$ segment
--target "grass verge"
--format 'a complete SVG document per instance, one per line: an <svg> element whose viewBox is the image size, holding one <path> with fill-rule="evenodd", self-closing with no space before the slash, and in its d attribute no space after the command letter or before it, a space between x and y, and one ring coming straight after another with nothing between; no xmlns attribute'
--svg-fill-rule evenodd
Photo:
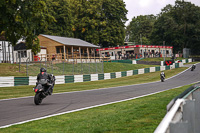
<svg viewBox="0 0 200 133"><path fill-rule="evenodd" d="M39 72L41 67L42 67L46 68L48 73L52 73L55 75L64 75L83 74L102 73L103 70L105 74L106 73L122 71L125 71L143 68L155 67L157 65L150 65L134 64L120 63L104 62L103 65L100 63L94 64L96 63L92 63L74 64L61 64L63 63L57 64L50 64L44 65L46 64L29 64L28 67L28 75L31 76L36 76ZM19 64L12 64L4 63L0 63L0 76L27 76L26 65L27 64L21 64L20 67L20 73L19 70ZM63 68L64 66L64 70Z"/></svg>
<svg viewBox="0 0 200 133"><path fill-rule="evenodd" d="M159 72L148 73L139 75L135 75L126 77L119 78L106 80L97 81L93 81L78 83L69 83L65 84L55 85L54 89L54 93L69 92L74 91L78 91L87 90L104 88L120 86L137 84L151 82L160 80L160 72L158 71ZM34 93L32 89L35 86L17 86L13 87L0 87L0 99L16 98L18 97L33 96L34 94ZM183 68L178 68L170 70L165 70L166 78L168 78L177 74L181 72L186 69L188 69L185 67L181 67Z"/></svg>
<svg viewBox="0 0 200 133"><path fill-rule="evenodd" d="M41 120L34 121L26 123L21 125L17 125L2 129L0 129L0 133L6 133L4 132L15 133L25 133L29 132L34 133L89 133L104 133L102 132L109 133L152 133L156 128L166 113L166 106L170 101L172 99L192 85L188 85L186 86L170 90L149 96L128 101L104 106L76 112L62 115Z"/></svg>

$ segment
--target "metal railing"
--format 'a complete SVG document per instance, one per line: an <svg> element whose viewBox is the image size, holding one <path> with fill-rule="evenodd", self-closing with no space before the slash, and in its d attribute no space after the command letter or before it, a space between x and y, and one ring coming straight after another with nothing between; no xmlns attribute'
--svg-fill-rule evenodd
<svg viewBox="0 0 200 133"><path fill-rule="evenodd" d="M20 62L16 62L19 64L19 72L27 74L23 76L34 76L38 74L40 70L41 67L46 68L47 72L56 75L72 75L87 74L91 74L104 73L104 61L108 61L111 59L108 57L87 56L76 54L70 55L66 55L67 58L65 58L63 54L54 54L49 55L41 55L35 56L33 61L31 61L29 57L28 59L27 57L26 62L21 62L21 60L18 61Z"/></svg>
<svg viewBox="0 0 200 133"><path fill-rule="evenodd" d="M200 133L200 125L199 127L200 119L200 85L199 83L193 86L192 86L186 90L178 96L171 101L167 106L167 113L159 125L154 132L155 133Z"/></svg>

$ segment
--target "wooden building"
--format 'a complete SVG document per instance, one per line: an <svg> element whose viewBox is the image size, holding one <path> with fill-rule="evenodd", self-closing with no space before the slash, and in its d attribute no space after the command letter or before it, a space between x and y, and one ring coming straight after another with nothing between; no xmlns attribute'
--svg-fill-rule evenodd
<svg viewBox="0 0 200 133"><path fill-rule="evenodd" d="M100 48L97 46L87 42L80 39L74 38L63 37L57 36L47 35L41 34L38 36L39 40L40 46L46 47L47 53L50 57L50 58L54 58L54 56L61 59L67 59L71 58L75 56L79 58L83 58L83 56L87 57L91 56L91 55L95 57L95 48Z"/></svg>

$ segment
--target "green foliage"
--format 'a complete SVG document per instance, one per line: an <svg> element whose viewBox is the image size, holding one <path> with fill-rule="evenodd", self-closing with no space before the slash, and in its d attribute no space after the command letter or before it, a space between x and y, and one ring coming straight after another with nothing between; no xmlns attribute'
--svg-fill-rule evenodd
<svg viewBox="0 0 200 133"><path fill-rule="evenodd" d="M23 37L28 47L33 49L36 54L39 50L39 44L37 39L37 35L42 34L46 34L60 36L80 38L81 39L92 43L96 45L107 46L113 46L123 44L124 39L125 35L125 23L127 20L126 16L127 12L124 2L121 0L56 0L24 0L26 1L18 0L2 0L0 3L0 11L1 9L0 18L1 18L0 23L0 31L6 31L6 40L10 41L15 47L18 40Z"/></svg>
<svg viewBox="0 0 200 133"><path fill-rule="evenodd" d="M42 26L38 29L37 34L44 34L60 36L65 36L72 37L73 35L73 33L71 29L72 25L72 19L70 6L68 1L66 0L46 0L47 7L50 15L54 16L55 20L56 21L52 21L46 28Z"/></svg>
<svg viewBox="0 0 200 133"><path fill-rule="evenodd" d="M183 0L176 0L174 6L170 5L170 4L165 6L161 11L161 13L156 16L150 15L141 16L134 17L126 29L126 36L130 39L125 41L129 41L134 42L137 44L144 44L163 45L163 41L165 41L165 45L170 45L174 47L174 53L181 52L183 48L189 48L191 49L193 54L200 54L200 51L197 49L200 49L200 7L196 6L190 2L187 2Z"/></svg>
<svg viewBox="0 0 200 133"><path fill-rule="evenodd" d="M45 27L47 27L48 23L54 19L53 16L49 15L45 0L1 0L0 5L0 19L1 17L0 23L1 27L0 29L1 31L5 31L5 35L6 39L7 40L11 42L13 46L15 46L18 40L22 38L26 39L26 45L30 48L32 48L33 41L35 40L37 36L36 36L34 31L41 27L37 26L39 25ZM38 41L35 41L35 45L39 46L39 45ZM39 51L39 49L37 49L33 52L35 52Z"/></svg>
<svg viewBox="0 0 200 133"><path fill-rule="evenodd" d="M97 45L98 44L105 47L118 45L123 43L125 35L124 30L125 25L124 25L127 19L126 17L127 11L125 8L125 5L123 1L119 0L92 0L88 1L78 0L73 0L72 9L74 9L72 12L74 17L73 26L72 28L74 33L74 37L82 39Z"/></svg>
<svg viewBox="0 0 200 133"><path fill-rule="evenodd" d="M168 5L164 8L163 9L154 25L154 28L152 33L151 38L152 43L162 44L163 41L165 41L167 46L168 45L173 45L174 47L174 52L182 51L183 48L191 48L193 54L200 54L199 50L198 50L200 47L199 43L200 43L200 7L196 6L190 2L188 2L176 0L175 5L176 6Z"/></svg>
<svg viewBox="0 0 200 133"><path fill-rule="evenodd" d="M153 29L154 23L156 20L156 16L152 15L140 15L135 18L135 16L127 27L126 32L126 36L129 36L129 41L134 42L136 43L134 44L150 44L150 37Z"/></svg>

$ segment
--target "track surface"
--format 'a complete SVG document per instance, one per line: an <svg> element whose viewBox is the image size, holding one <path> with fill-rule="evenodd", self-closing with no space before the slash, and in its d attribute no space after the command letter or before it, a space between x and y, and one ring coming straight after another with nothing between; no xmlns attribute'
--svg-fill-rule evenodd
<svg viewBox="0 0 200 133"><path fill-rule="evenodd" d="M7 100L0 100L0 127L11 124L32 119L46 116L58 113L65 112L73 110L97 105L107 103L118 101L131 98L149 94L185 85L200 81L200 64L197 64L196 70L192 71L188 70L181 74L169 79L164 82L156 82L145 84L137 85L133 85L120 87L116 87L104 89L93 90L87 91L75 92L59 94L54 94L44 99L41 105L36 106L33 101L33 97Z"/></svg>

